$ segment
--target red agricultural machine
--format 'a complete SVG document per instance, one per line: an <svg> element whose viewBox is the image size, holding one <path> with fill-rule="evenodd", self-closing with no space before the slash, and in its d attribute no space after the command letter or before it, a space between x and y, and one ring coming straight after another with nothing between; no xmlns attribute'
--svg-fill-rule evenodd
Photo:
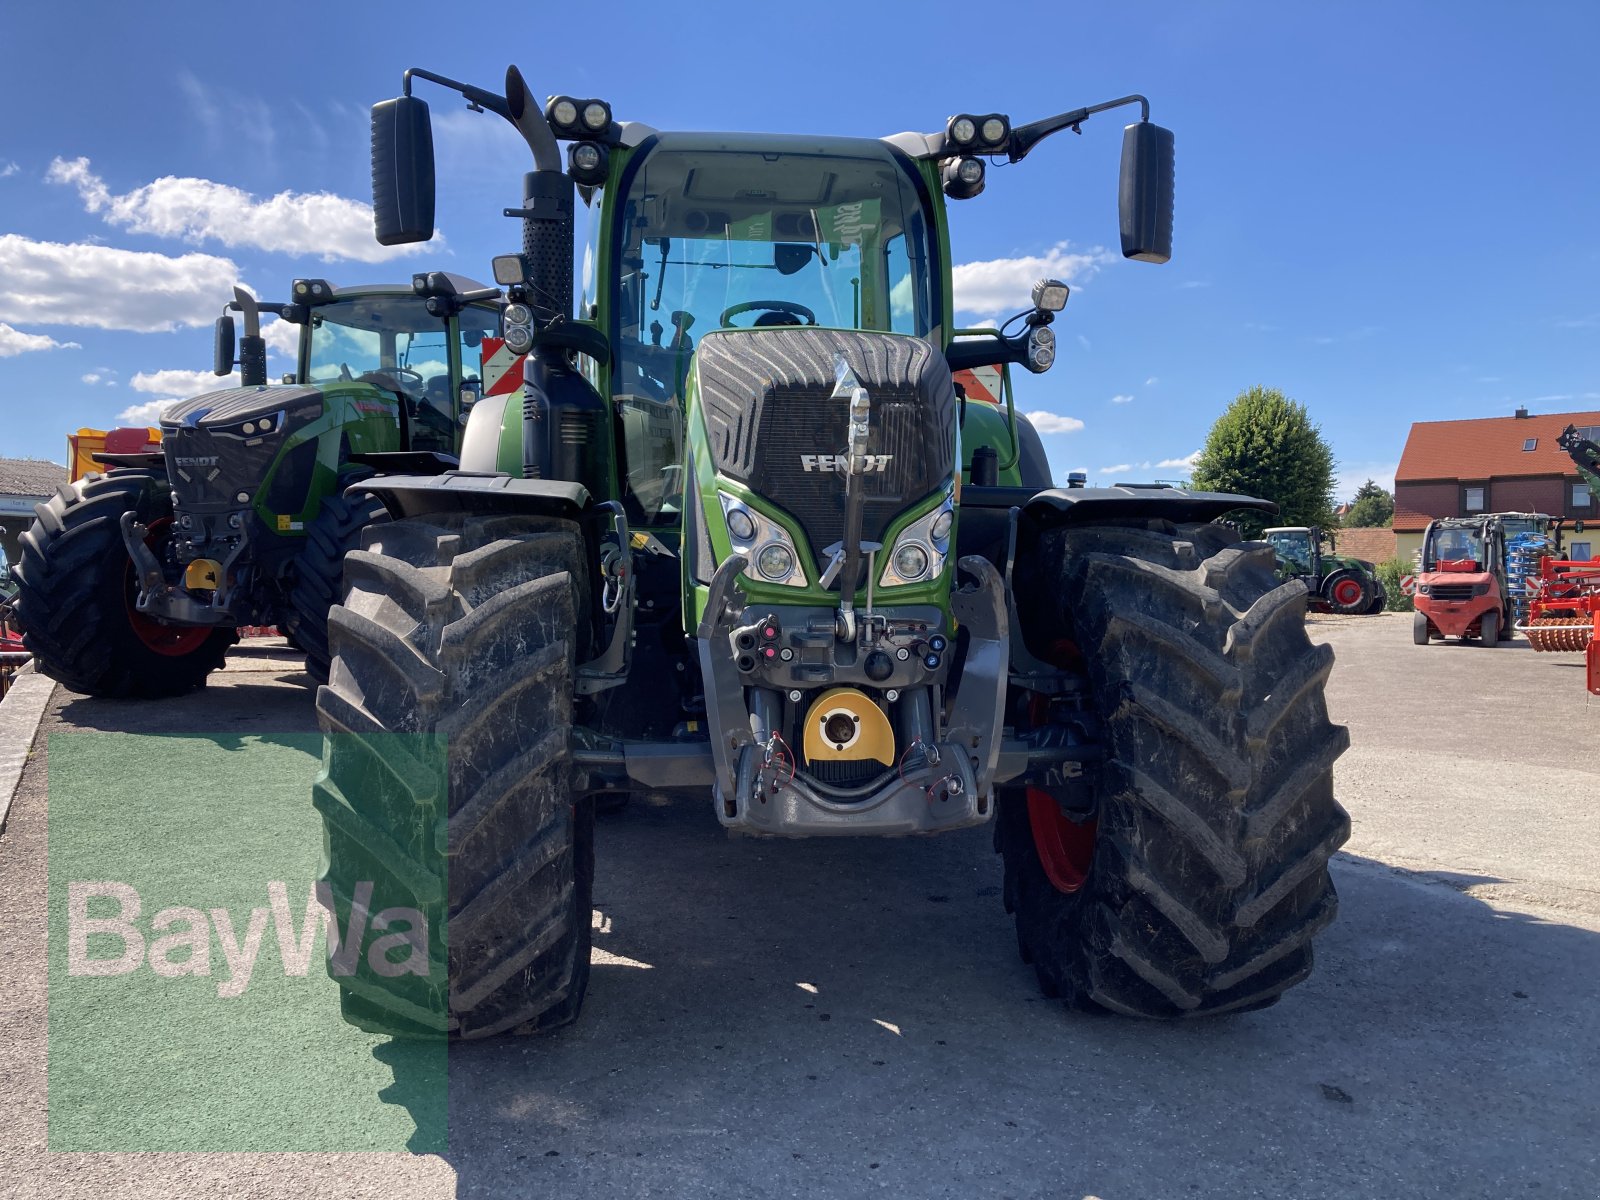
<svg viewBox="0 0 1600 1200"><path fill-rule="evenodd" d="M1527 622L1521 627L1534 651L1587 653L1587 685L1590 692L1600 696L1600 560L1574 560L1547 557L1541 560L1537 577L1530 580ZM1600 496L1600 445L1583 437L1570 425L1557 440L1560 448L1567 452L1595 496ZM1576 528L1580 533L1583 528L1581 521Z"/></svg>

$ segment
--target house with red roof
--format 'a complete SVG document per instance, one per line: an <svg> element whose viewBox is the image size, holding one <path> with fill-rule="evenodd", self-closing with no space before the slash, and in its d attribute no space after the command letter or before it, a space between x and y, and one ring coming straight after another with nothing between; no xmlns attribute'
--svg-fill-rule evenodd
<svg viewBox="0 0 1600 1200"><path fill-rule="evenodd" d="M1398 556L1410 559L1418 549L1430 519L1498 512L1534 512L1565 519L1562 550L1569 558L1586 559L1600 556L1600 499L1585 484L1568 455L1555 442L1567 425L1576 425L1590 439L1600 439L1600 411L1538 415L1521 407L1510 417L1414 423L1396 471L1394 529Z"/></svg>

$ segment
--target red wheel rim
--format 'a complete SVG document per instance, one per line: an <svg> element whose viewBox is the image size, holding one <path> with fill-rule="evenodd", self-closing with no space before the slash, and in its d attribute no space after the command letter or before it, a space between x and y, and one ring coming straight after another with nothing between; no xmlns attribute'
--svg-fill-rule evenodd
<svg viewBox="0 0 1600 1200"><path fill-rule="evenodd" d="M1350 606L1360 601L1363 590L1359 582L1351 579L1345 579L1336 582L1333 593L1334 601L1341 605Z"/></svg>
<svg viewBox="0 0 1600 1200"><path fill-rule="evenodd" d="M1029 786L1026 790L1029 818L1035 847L1046 876L1059 892L1070 894L1080 890L1089 878L1098 821L1092 820L1080 824L1070 821L1062 814L1059 804L1046 790Z"/></svg>
<svg viewBox="0 0 1600 1200"><path fill-rule="evenodd" d="M181 626L165 624L138 612L135 605L138 590L131 559L127 565L127 585L125 591L125 601L131 629L142 644L154 653L171 657L182 657L194 652L205 642L212 630L204 626ZM150 522L145 542L158 556L167 538L167 530L171 523L171 517L164 517Z"/></svg>

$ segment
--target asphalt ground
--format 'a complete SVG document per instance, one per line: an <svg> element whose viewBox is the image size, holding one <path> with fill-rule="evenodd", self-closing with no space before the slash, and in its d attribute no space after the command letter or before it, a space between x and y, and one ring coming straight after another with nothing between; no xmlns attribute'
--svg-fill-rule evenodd
<svg viewBox="0 0 1600 1200"><path fill-rule="evenodd" d="M545 1040L505 1040L451 1049L447 1153L66 1153L46 1151L45 777L42 739L23 774L0 854L0 1196L731 1196L870 1195L1064 1197L1600 1196L1600 825L1595 814L1600 707L1583 692L1580 656L1535 655L1523 644L1412 647L1407 616L1314 620L1312 634L1337 648L1329 705L1353 736L1337 776L1355 831L1335 865L1342 913L1318 943L1318 971L1271 1010L1170 1027L1072 1015L1041 997L1016 952L987 828L930 840L781 842L727 838L703 798L653 798L603 821L599 834L594 979L580 1023ZM112 704L55 692L40 730L287 732L313 729L310 695L292 654L254 642L201 695L157 704Z"/></svg>

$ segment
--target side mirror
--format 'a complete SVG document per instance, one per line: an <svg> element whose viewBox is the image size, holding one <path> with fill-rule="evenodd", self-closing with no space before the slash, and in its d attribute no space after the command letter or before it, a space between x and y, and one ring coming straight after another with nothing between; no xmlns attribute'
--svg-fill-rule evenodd
<svg viewBox="0 0 1600 1200"><path fill-rule="evenodd" d="M1126 258L1163 264L1171 258L1174 202L1174 136L1171 131L1145 121L1126 126L1122 153L1119 200L1122 253Z"/></svg>
<svg viewBox="0 0 1600 1200"><path fill-rule="evenodd" d="M232 372L235 360L235 322L231 316L225 315L217 318L214 327L214 375L225 376Z"/></svg>
<svg viewBox="0 0 1600 1200"><path fill-rule="evenodd" d="M426 241L433 237L435 206L435 167L428 105L417 97L404 96L375 104L371 111L371 157L376 241L385 246Z"/></svg>

